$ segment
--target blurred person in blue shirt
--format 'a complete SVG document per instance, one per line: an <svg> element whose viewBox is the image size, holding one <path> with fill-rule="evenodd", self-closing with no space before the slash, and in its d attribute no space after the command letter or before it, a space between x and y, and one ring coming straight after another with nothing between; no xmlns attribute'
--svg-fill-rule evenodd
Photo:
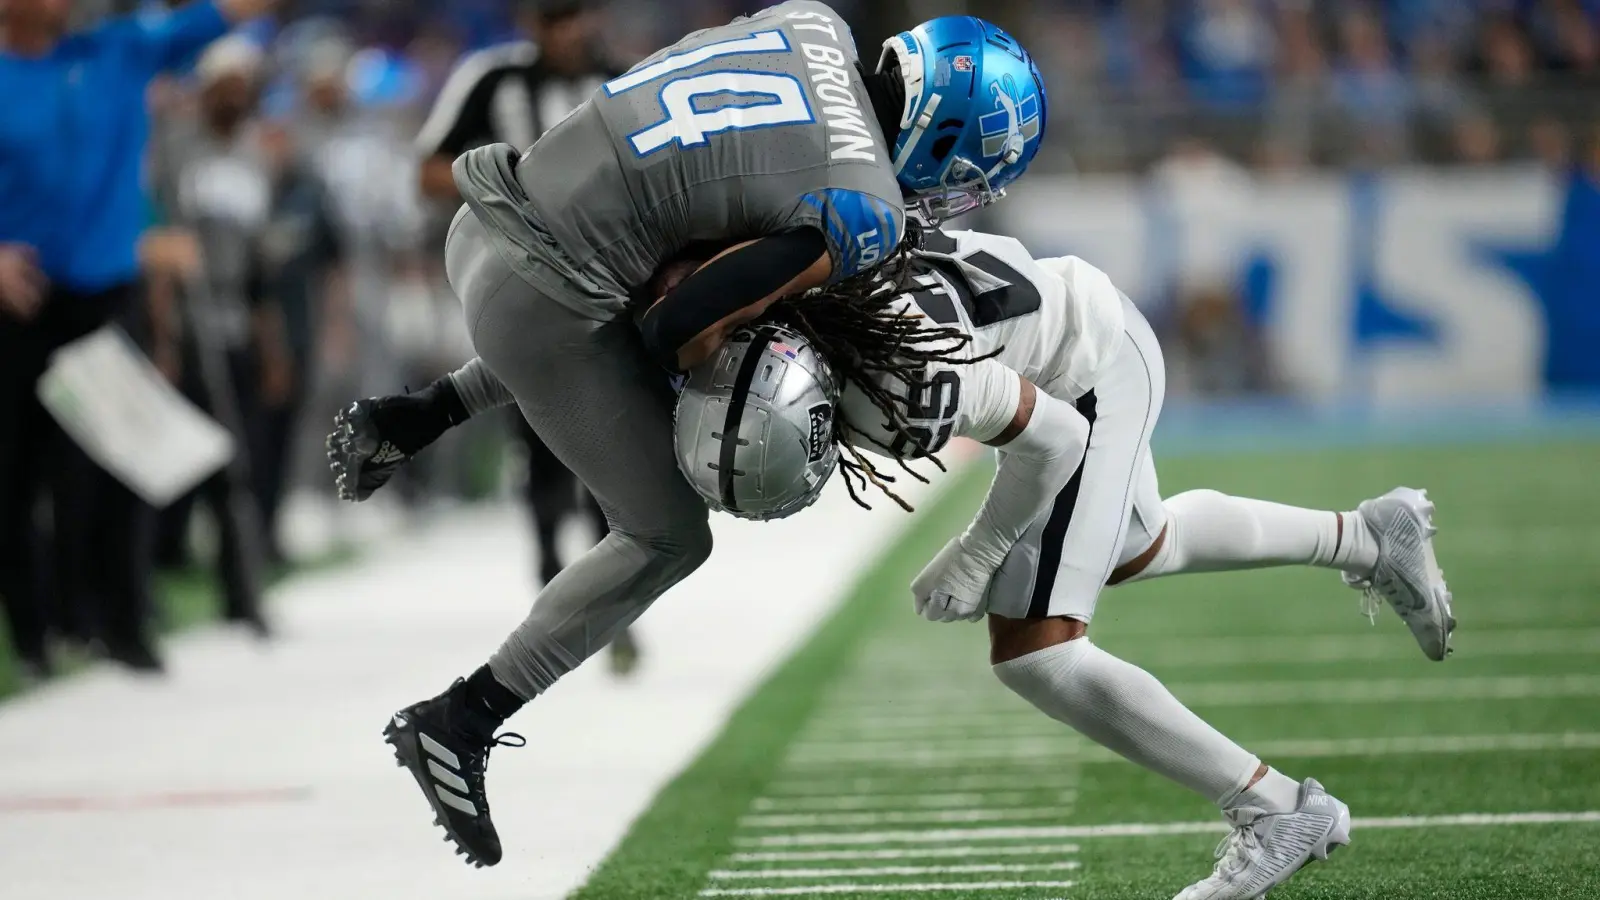
<svg viewBox="0 0 1600 900"><path fill-rule="evenodd" d="M1252 109L1265 100L1277 47L1276 36L1263 4L1257 0L1196 0L1192 8L1179 19L1178 43L1184 75L1194 98L1220 110Z"/></svg>
<svg viewBox="0 0 1600 900"><path fill-rule="evenodd" d="M206 0L180 8L112 18L87 31L67 32L73 0L4 0L0 32L0 218L0 587L20 657L35 672L49 671L46 640L50 622L101 644L110 656L144 671L161 667L143 629L148 611L147 555L141 550L149 510L65 438L36 401L34 386L54 349L135 311L141 246L148 213L141 175L149 127L144 93L156 74L182 67L235 22L266 12L276 0ZM58 605L44 603L39 531L33 515L47 485L54 499ZM184 256L183 244L155 239L142 244L151 261Z"/></svg>
<svg viewBox="0 0 1600 900"><path fill-rule="evenodd" d="M1393 162L1409 154L1409 119L1415 107L1415 93L1411 83L1395 63L1388 40L1381 24L1370 12L1355 9L1344 16L1340 24L1342 56L1333 77L1332 88L1333 101L1346 118L1357 156L1369 162Z"/></svg>

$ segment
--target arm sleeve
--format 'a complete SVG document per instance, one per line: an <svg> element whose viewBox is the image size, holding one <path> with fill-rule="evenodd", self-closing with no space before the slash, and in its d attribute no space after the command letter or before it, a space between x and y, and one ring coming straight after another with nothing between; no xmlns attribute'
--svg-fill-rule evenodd
<svg viewBox="0 0 1600 900"><path fill-rule="evenodd" d="M490 371L480 358L475 357L456 371L446 376L453 386L466 415L474 416L487 411L515 403L515 399L508 388Z"/></svg>
<svg viewBox="0 0 1600 900"><path fill-rule="evenodd" d="M648 352L665 368L676 371L678 351L703 331L728 316L773 295L813 265L828 250L822 234L815 229L803 228L763 238L721 257L694 273L646 311L639 325Z"/></svg>
<svg viewBox="0 0 1600 900"><path fill-rule="evenodd" d="M189 67L206 46L226 34L230 26L214 0L197 0L173 10L139 12L119 21L113 26L114 33L136 47L140 58L146 61L152 73Z"/></svg>
<svg viewBox="0 0 1600 900"><path fill-rule="evenodd" d="M1030 422L1017 437L1000 449L997 473L979 513L960 538L963 551L992 570L997 570L1006 556L1032 522L1045 513L1082 463L1087 449L1090 432L1089 421L1070 404L1038 391Z"/></svg>

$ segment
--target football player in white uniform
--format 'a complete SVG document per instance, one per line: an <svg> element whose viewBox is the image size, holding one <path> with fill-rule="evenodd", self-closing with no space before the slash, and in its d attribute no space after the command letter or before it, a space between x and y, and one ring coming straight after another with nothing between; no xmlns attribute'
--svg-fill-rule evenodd
<svg viewBox="0 0 1600 900"><path fill-rule="evenodd" d="M1165 375L1161 349L1142 315L1100 270L1076 257L1036 260L1014 239L972 232L931 232L896 266L777 307L769 325L746 331L693 373L680 396L677 425L680 468L710 506L755 519L788 515L814 500L840 452L853 490L884 475L863 451L903 463L940 450L952 436L968 437L999 448L995 482L974 521L933 559L911 585L916 611L933 621L989 620L992 666L1001 682L1047 715L1217 804L1232 827L1212 874L1179 893L1178 900L1256 898L1349 839L1349 809L1311 779L1291 779L1208 725L1149 673L1098 648L1086 634L1103 587L1179 573L1304 564L1339 571L1375 605L1381 596L1401 616L1430 660L1445 659L1454 625L1447 589L1433 554L1433 507L1423 492L1402 487L1348 511L1317 511L1198 489L1162 499L1149 441L1163 404ZM837 411L816 401L832 390Z"/></svg>

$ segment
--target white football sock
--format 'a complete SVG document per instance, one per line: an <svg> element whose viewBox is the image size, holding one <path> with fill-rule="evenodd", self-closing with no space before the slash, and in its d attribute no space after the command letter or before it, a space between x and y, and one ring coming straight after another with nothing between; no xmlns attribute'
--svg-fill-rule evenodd
<svg viewBox="0 0 1600 900"><path fill-rule="evenodd" d="M1228 808L1245 806L1258 808L1270 813L1290 812L1298 808L1301 784L1273 768L1269 768L1268 772L1255 784L1241 792L1233 802L1228 804Z"/></svg>
<svg viewBox="0 0 1600 900"><path fill-rule="evenodd" d="M1349 571L1367 576L1377 564L1378 545L1359 512L1339 513L1305 509L1254 499L1234 497L1211 490L1196 490L1179 494L1164 501L1168 516L1164 543L1149 565L1130 581L1190 572L1223 571L1275 566L1306 565Z"/></svg>
<svg viewBox="0 0 1600 900"><path fill-rule="evenodd" d="M1184 706L1152 675L1101 650L1087 638L1078 638L993 666L999 681L1046 714L1126 758L1195 791L1223 808L1231 806L1260 766L1259 759L1217 731Z"/></svg>

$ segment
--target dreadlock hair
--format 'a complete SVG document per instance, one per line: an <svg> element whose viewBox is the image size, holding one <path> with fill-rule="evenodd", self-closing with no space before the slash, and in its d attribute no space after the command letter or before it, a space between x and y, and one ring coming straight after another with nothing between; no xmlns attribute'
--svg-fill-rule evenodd
<svg viewBox="0 0 1600 900"><path fill-rule="evenodd" d="M776 302L767 317L800 333L841 377L840 389L853 383L885 418L885 426L897 439L887 448L849 421L841 408L834 418L832 440L842 449L839 462L851 497L861 508L872 509L856 491L872 484L909 513L914 508L889 487L896 480L865 455L854 442L865 438L893 459L912 477L927 484L928 479L909 465L910 460L927 458L943 472L945 467L913 432L908 417L910 399L932 385L923 375L931 362L964 366L994 357L1000 350L970 359L961 354L974 340L962 329L946 326L931 327L919 313L906 311L900 298L915 287L913 257L921 242L920 229L908 222L907 236L880 265L834 284ZM907 385L904 393L886 389L881 381L885 374Z"/></svg>

